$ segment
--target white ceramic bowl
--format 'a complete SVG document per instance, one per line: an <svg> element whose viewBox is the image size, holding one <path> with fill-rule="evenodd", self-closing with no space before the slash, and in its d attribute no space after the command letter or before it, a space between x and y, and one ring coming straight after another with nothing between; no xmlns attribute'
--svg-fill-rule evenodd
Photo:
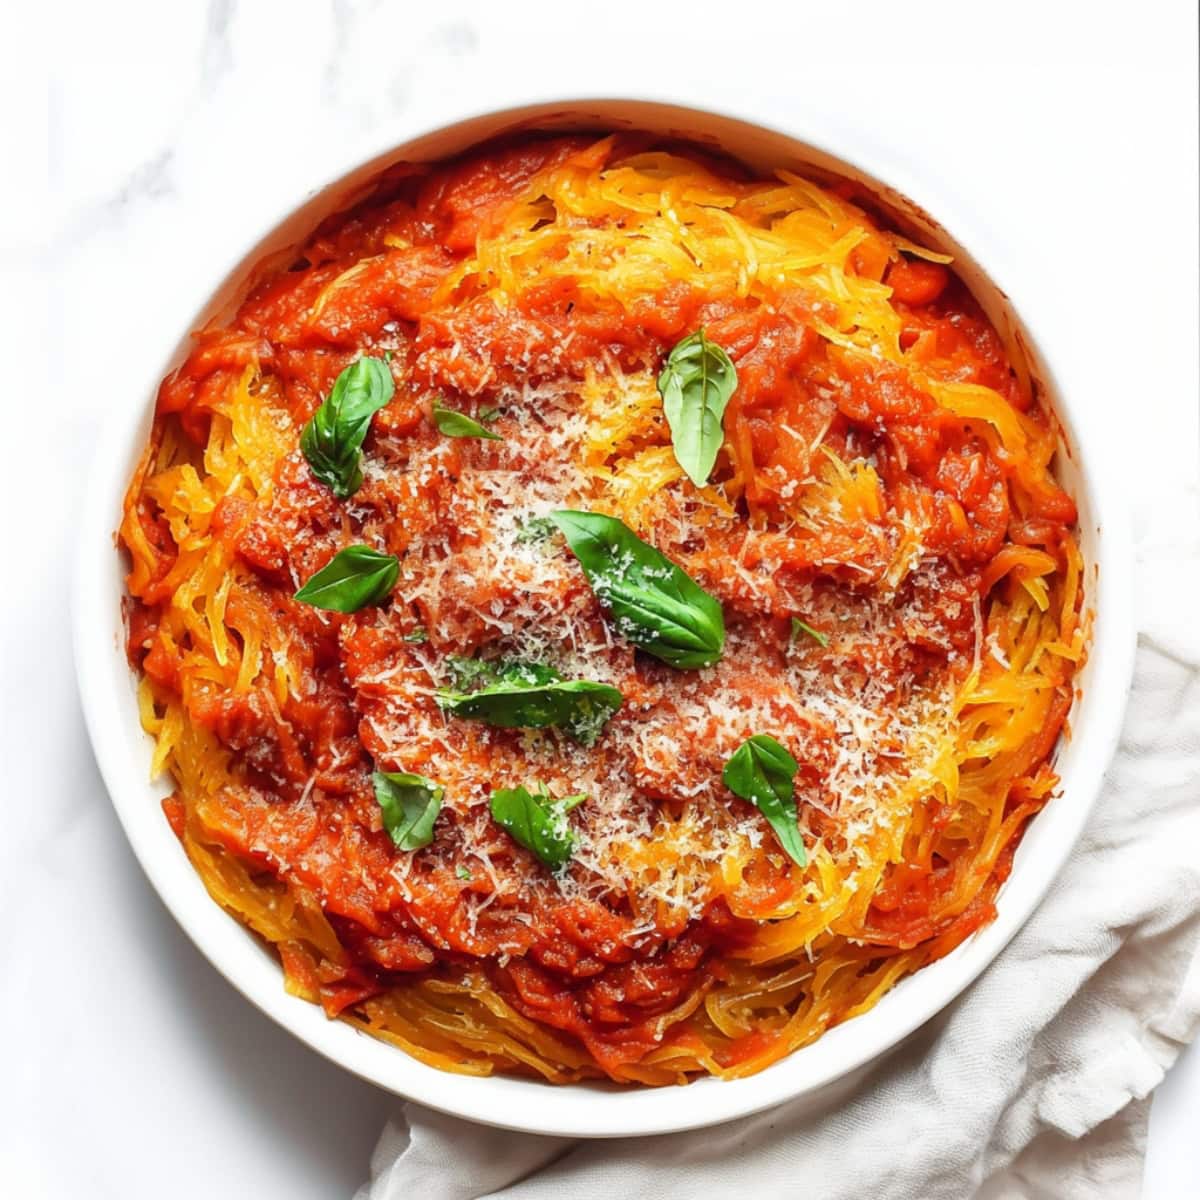
<svg viewBox="0 0 1200 1200"><path fill-rule="evenodd" d="M1097 430L1088 426L1085 399L1074 393L1048 347L1039 346L980 259L980 240L921 183L918 207L834 147L736 118L657 102L562 100L476 116L413 138L338 176L263 235L214 284L210 297L166 355L146 364L146 391L119 401L96 461L81 520L74 617L77 665L84 712L102 774L135 853L165 903L201 951L252 1002L319 1053L387 1089L449 1113L504 1127L568 1136L649 1135L714 1124L814 1093L885 1052L937 1012L977 977L1027 919L1064 863L1088 815L1117 739L1132 667L1131 557L1120 491ZM459 152L487 137L518 129L631 128L714 144L756 167L789 166L829 171L861 181L924 241L955 255L956 266L1016 355L1025 359L1058 418L1063 442L1059 476L1078 502L1088 609L1095 613L1089 657L1070 719L1071 735L1057 750L1062 793L1033 821L1021 844L1011 876L999 894L997 919L943 959L903 981L872 1010L829 1031L819 1041L753 1077L729 1082L706 1079L669 1091L590 1085L559 1087L507 1077L473 1078L439 1072L341 1022L327 1020L320 1008L286 994L277 958L210 899L159 809L162 785L147 780L151 745L139 727L133 678L123 655L122 566L113 547L123 494L149 429L157 381L185 355L188 331L236 305L248 269L267 254L298 242L327 214L342 207L383 168L399 159L436 160ZM1026 320L1037 298L1021 297Z"/></svg>

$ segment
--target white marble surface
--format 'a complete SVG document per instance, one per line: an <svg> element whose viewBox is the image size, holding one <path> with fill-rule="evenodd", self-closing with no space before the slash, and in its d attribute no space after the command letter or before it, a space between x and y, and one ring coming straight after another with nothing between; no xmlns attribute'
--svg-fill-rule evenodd
<svg viewBox="0 0 1200 1200"><path fill-rule="evenodd" d="M6 521L0 629L4 818L0 840L0 1191L15 1197L349 1197L359 1180L389 1100L294 1043L241 1000L174 927L134 864L101 789L80 722L65 631L73 517L94 432L108 411L129 403L195 306L214 264L346 156L459 111L534 95L659 93L698 103L732 103L836 137L841 129L863 130L898 174L932 177L990 233L1015 287L1027 280L1056 301L1046 337L1091 360L1097 420L1113 421L1134 406L1144 420L1127 431L1131 502L1143 546L1154 546L1163 506L1197 498L1196 8L1189 0L1083 6L1014 0L1002 4L910 3L708 5L478 3L353 3L349 0L80 1L6 6L0 50L0 347L5 365L0 490L5 512L37 511L38 523ZM1166 1082L1154 1107L1145 1196L1165 1200L1200 1195L1200 1057L1192 1050Z"/></svg>

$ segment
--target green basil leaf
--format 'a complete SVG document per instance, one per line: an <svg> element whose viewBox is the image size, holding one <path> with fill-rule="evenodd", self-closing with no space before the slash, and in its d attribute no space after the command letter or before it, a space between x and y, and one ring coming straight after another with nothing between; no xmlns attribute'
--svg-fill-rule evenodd
<svg viewBox="0 0 1200 1200"><path fill-rule="evenodd" d="M489 430L482 424L460 412L447 408L435 403L432 412L434 421L439 431L446 436L460 438L479 438L491 440L503 440L500 435Z"/></svg>
<svg viewBox="0 0 1200 1200"><path fill-rule="evenodd" d="M806 850L798 827L798 813L793 797L793 781L799 765L786 748L770 735L758 734L747 739L729 759L723 771L722 781L735 794L755 805L771 825L781 846L798 865L805 866L807 862Z"/></svg>
<svg viewBox="0 0 1200 1200"><path fill-rule="evenodd" d="M708 340L702 329L680 341L671 351L657 381L672 439L674 454L680 466L698 488L707 483L724 439L723 418L728 402L737 386L736 368L724 349Z"/></svg>
<svg viewBox="0 0 1200 1200"><path fill-rule="evenodd" d="M463 692L492 683L496 681L496 665L484 660L455 655L447 655L443 662L456 690Z"/></svg>
<svg viewBox="0 0 1200 1200"><path fill-rule="evenodd" d="M519 686L537 685L561 680L562 676L549 665L526 660L508 659L483 659L449 655L442 661L454 684L454 689L460 692L475 691L482 687L504 683Z"/></svg>
<svg viewBox="0 0 1200 1200"><path fill-rule="evenodd" d="M566 814L585 800L586 795L577 795L555 800L540 786L532 793L523 786L493 791L490 808L493 819L521 845L532 852L547 866L558 871L569 861L574 848L574 838L566 821Z"/></svg>
<svg viewBox="0 0 1200 1200"><path fill-rule="evenodd" d="M636 536L621 520L597 513L560 510L551 514L583 569L596 596L609 609L618 632L645 651L677 668L692 668L710 665L720 659L725 639L723 612L720 603L660 552Z"/></svg>
<svg viewBox="0 0 1200 1200"><path fill-rule="evenodd" d="M411 644L422 644L428 642L428 632L422 628L417 628L402 637L402 641Z"/></svg>
<svg viewBox="0 0 1200 1200"><path fill-rule="evenodd" d="M444 788L423 776L410 773L389 773L376 771L371 775L376 797L381 809L384 827L400 850L412 851L428 845L433 841L434 822L442 806Z"/></svg>
<svg viewBox="0 0 1200 1200"><path fill-rule="evenodd" d="M516 686L533 687L562 681L563 677L553 668L546 664L524 660L501 660L493 665L493 683Z"/></svg>
<svg viewBox="0 0 1200 1200"><path fill-rule="evenodd" d="M535 664L517 664L506 666L499 675L485 669L474 677L474 681L483 681L486 685L474 691L442 689L437 692L436 701L443 711L459 717L481 721L500 728L530 728L561 727L584 746L594 744L607 720L622 706L623 696L619 690L608 685L586 680L562 680L552 669Z"/></svg>
<svg viewBox="0 0 1200 1200"><path fill-rule="evenodd" d="M522 523L515 536L516 542L522 544L538 543L549 539L556 531L556 525L550 517L543 516L541 517L531 517Z"/></svg>
<svg viewBox="0 0 1200 1200"><path fill-rule="evenodd" d="M829 643L829 636L815 629L796 617L792 617L790 641L794 643L802 633L807 635L823 647L827 647Z"/></svg>
<svg viewBox="0 0 1200 1200"><path fill-rule="evenodd" d="M394 385L388 365L381 359L365 357L357 360L339 374L329 394L303 429L300 440L301 449L314 475L341 500L353 495L361 485L360 452L373 415L390 401L394 392Z"/></svg>
<svg viewBox="0 0 1200 1200"><path fill-rule="evenodd" d="M295 594L295 599L325 610L352 614L367 605L382 601L392 589L398 576L399 560L393 555L382 553L361 544L344 548L323 568L312 576Z"/></svg>

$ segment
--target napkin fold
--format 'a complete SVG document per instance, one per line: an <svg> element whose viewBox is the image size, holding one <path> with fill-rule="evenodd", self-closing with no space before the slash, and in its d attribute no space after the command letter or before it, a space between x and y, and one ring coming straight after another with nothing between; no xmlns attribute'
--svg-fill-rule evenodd
<svg viewBox="0 0 1200 1200"><path fill-rule="evenodd" d="M885 1058L830 1094L820 1109L807 1100L711 1129L643 1139L579 1142L488 1129L402 1102L380 1138L359 1200L441 1200L648 1197L663 1200L784 1197L817 1190L824 1200L1054 1197L1058 1200L1135 1197L1140 1189L1149 1094L1200 1026L1200 641L1178 605L1200 593L1200 564L1194 556L1144 563L1139 588L1143 606L1136 674L1121 744L1083 837L1043 904L988 970L962 996Z"/></svg>

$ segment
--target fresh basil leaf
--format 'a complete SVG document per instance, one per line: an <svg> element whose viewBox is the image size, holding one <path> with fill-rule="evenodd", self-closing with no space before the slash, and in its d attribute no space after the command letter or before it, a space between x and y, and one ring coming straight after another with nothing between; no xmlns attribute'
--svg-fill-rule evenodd
<svg viewBox="0 0 1200 1200"><path fill-rule="evenodd" d="M352 614L367 605L382 601L392 589L398 576L399 562L395 556L379 552L366 546L356 545L343 549L323 568L312 576L295 594L295 599L325 610Z"/></svg>
<svg viewBox="0 0 1200 1200"><path fill-rule="evenodd" d="M771 825L781 846L798 865L805 866L807 862L806 850L798 827L798 813L793 797L793 782L799 764L776 739L767 734L758 734L747 739L729 759L723 771L722 781L735 794L755 805Z"/></svg>
<svg viewBox="0 0 1200 1200"><path fill-rule="evenodd" d="M443 665L449 674L455 689L459 691L467 691L496 681L495 664L483 660L454 655L448 655L443 661Z"/></svg>
<svg viewBox="0 0 1200 1200"><path fill-rule="evenodd" d="M618 632L645 651L679 669L711 665L721 657L725 638L723 613L720 603L660 552L636 536L621 520L597 513L560 510L551 514L583 569L596 596L609 609Z"/></svg>
<svg viewBox="0 0 1200 1200"><path fill-rule="evenodd" d="M482 424L460 412L434 404L432 412L434 421L439 431L446 436L460 438L479 438L491 440L503 440L500 435L489 430Z"/></svg>
<svg viewBox="0 0 1200 1200"><path fill-rule="evenodd" d="M556 525L550 517L530 517L520 526L515 536L516 543L525 544L542 542L549 539L556 531Z"/></svg>
<svg viewBox="0 0 1200 1200"><path fill-rule="evenodd" d="M674 454L680 466L698 488L706 485L724 439L723 418L728 403L737 385L736 368L724 349L707 339L701 329L679 342L671 351L657 381L671 435Z"/></svg>
<svg viewBox="0 0 1200 1200"><path fill-rule="evenodd" d="M423 776L406 772L392 773L375 771L372 776L375 795L381 809L384 827L397 847L402 850L411 851L429 845L433 840L434 823L442 805L444 788Z"/></svg>
<svg viewBox="0 0 1200 1200"><path fill-rule="evenodd" d="M477 690L482 687L504 683L525 686L561 681L562 676L550 666L526 660L510 659L483 659L449 655L444 659L444 665L450 676L456 690L462 692Z"/></svg>
<svg viewBox="0 0 1200 1200"><path fill-rule="evenodd" d="M829 636L815 629L796 617L792 617L790 641L794 643L802 633L807 635L823 647L827 647L829 643Z"/></svg>
<svg viewBox="0 0 1200 1200"><path fill-rule="evenodd" d="M575 840L566 821L566 814L586 799L586 795L577 795L555 800L541 786L533 793L523 786L493 792L490 808L493 819L521 845L532 852L547 866L558 871L569 861L574 848Z"/></svg>
<svg viewBox="0 0 1200 1200"><path fill-rule="evenodd" d="M563 680L548 668L522 664L475 691L440 689L435 698L441 708L452 715L481 721L500 728L530 728L561 727L584 746L593 744L610 717L622 706L623 696L617 688L587 680ZM485 673L475 678L488 679Z"/></svg>
<svg viewBox="0 0 1200 1200"><path fill-rule="evenodd" d="M301 449L314 475L341 500L353 495L363 482L360 465L361 449L373 415L390 401L394 392L394 385L388 365L381 359L365 357L357 360L339 374L329 394L303 429L300 440Z"/></svg>
<svg viewBox="0 0 1200 1200"><path fill-rule="evenodd" d="M523 660L514 660L501 663L496 670L496 683L514 686L533 687L562 681L563 677L553 668L545 664Z"/></svg>

